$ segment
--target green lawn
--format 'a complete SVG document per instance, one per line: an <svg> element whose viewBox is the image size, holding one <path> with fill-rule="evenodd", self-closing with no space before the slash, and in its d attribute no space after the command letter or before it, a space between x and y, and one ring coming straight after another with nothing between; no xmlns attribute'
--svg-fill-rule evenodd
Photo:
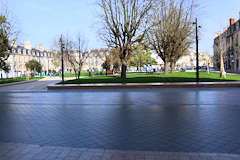
<svg viewBox="0 0 240 160"><path fill-rule="evenodd" d="M190 72L178 72L174 73L169 73L168 75L160 74L135 74L137 75L131 74L127 74L127 79L123 81L119 76L104 76L90 77L82 78L79 80L74 80L66 81L65 84L83 84L102 83L144 83L161 82L165 83L167 82L171 83L176 82L195 82L196 80L196 73ZM208 74L204 72L200 72L200 81L203 82L210 82L229 81L240 81L240 76L232 75L227 75L226 79L220 79L220 77L219 73L212 73Z"/></svg>
<svg viewBox="0 0 240 160"><path fill-rule="evenodd" d="M0 79L0 84L3 84L17 82L26 81L29 79L26 77L20 77L22 78L18 77L20 78L12 78ZM36 80L44 78L45 77L34 77L29 80Z"/></svg>
<svg viewBox="0 0 240 160"><path fill-rule="evenodd" d="M70 73L66 73L65 72L64 77L77 77L77 75L75 74ZM81 72L81 74L79 75L84 76L89 76L89 73L87 72ZM96 72L98 73L90 73L93 75L100 75L100 72ZM103 75L107 74L105 73L107 72L102 72ZM59 77L63 76L61 75L63 74L59 74Z"/></svg>

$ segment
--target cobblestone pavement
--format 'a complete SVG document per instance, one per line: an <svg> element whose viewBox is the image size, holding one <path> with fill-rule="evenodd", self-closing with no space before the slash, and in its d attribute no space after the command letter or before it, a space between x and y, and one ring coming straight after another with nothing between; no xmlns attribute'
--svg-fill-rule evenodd
<svg viewBox="0 0 240 160"><path fill-rule="evenodd" d="M126 151L116 150L94 149L81 148L59 147L54 147L34 145L19 144L7 143L0 143L0 159L3 160L240 160L240 155L218 154L211 154L189 153L173 153L159 152L137 151Z"/></svg>
<svg viewBox="0 0 240 160"><path fill-rule="evenodd" d="M47 90L47 86L51 84L54 84L61 81L62 80L58 77L47 77L43 79L41 79L41 80L30 83L21 84L8 86L0 87L0 91L10 91L21 90L38 91L42 91ZM73 79L71 78L67 78L66 80Z"/></svg>
<svg viewBox="0 0 240 160"><path fill-rule="evenodd" d="M4 91L0 93L0 142L4 142L0 146L6 143L20 143L48 147L53 146L71 148L80 148L114 150L119 150L128 152L129 150L136 151L174 152L195 153L215 153L240 154L240 120L239 89L170 89L150 90L133 90L115 91L111 90L105 91L62 91L56 92L36 91L38 92L26 91L8 92Z"/></svg>

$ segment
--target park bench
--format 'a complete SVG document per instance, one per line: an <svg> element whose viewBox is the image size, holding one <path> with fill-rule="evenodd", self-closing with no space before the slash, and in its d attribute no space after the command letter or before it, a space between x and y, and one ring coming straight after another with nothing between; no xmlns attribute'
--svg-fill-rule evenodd
<svg viewBox="0 0 240 160"><path fill-rule="evenodd" d="M107 75L113 75L113 71L109 70L107 70Z"/></svg>
<svg viewBox="0 0 240 160"><path fill-rule="evenodd" d="M148 74L153 74L155 72L151 71L149 72L146 73Z"/></svg>

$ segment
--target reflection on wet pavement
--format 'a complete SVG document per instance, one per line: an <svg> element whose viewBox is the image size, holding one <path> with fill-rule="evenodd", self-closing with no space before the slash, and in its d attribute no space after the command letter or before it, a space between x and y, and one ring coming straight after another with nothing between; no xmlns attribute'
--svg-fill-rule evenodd
<svg viewBox="0 0 240 160"><path fill-rule="evenodd" d="M240 131L239 122L240 118L239 93L240 89L168 89L154 90L149 90L99 91L72 91L50 92L0 92L0 142L9 142L35 144L84 148L98 148L128 150L158 151L171 152L191 152L214 153L231 153L240 154L240 140L239 135Z"/></svg>

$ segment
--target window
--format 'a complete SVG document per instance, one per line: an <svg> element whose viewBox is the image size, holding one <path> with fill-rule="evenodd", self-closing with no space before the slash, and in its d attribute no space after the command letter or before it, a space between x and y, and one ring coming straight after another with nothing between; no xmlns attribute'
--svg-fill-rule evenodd
<svg viewBox="0 0 240 160"><path fill-rule="evenodd" d="M237 31L236 30L236 22L233 26L233 32Z"/></svg>

